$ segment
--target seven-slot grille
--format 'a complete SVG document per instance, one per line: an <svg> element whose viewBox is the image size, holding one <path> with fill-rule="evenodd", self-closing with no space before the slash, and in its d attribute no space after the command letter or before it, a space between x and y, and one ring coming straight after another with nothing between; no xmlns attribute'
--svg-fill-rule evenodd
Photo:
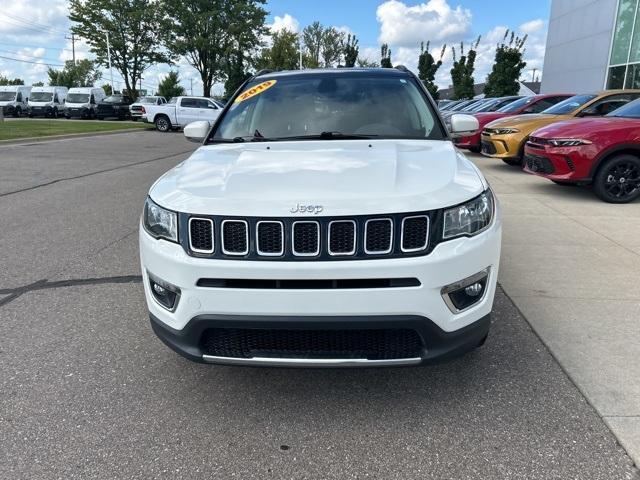
<svg viewBox="0 0 640 480"><path fill-rule="evenodd" d="M234 258L252 260L303 260L309 258L328 260L374 258L386 258L390 256L424 255L436 245L430 241L431 236L430 227L439 216L437 212L419 214L393 214L379 217L365 216L349 218L320 218L316 219L286 218L278 219L201 217L182 214L180 222L188 224L183 244L188 253L215 258Z"/></svg>

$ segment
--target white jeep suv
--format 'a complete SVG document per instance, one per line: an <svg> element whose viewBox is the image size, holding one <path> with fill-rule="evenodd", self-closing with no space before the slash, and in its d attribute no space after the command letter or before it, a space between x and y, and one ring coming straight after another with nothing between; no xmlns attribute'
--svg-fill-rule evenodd
<svg viewBox="0 0 640 480"><path fill-rule="evenodd" d="M139 237L144 288L153 330L168 346L189 359L200 362L245 365L308 366L385 366L429 363L459 355L484 343L488 333L500 257L501 231L498 204L481 172L455 148L431 98L417 77L404 69L341 69L259 73L241 87L211 128L207 122L195 122L184 128L186 137L204 143L191 157L162 176L151 188L143 212ZM475 118L456 114L451 119L452 135L464 135L478 128Z"/></svg>

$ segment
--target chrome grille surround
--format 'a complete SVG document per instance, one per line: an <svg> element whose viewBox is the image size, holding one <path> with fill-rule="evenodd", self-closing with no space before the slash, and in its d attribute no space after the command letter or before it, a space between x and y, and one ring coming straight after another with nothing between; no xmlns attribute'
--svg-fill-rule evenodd
<svg viewBox="0 0 640 480"><path fill-rule="evenodd" d="M356 254L357 236L357 226L355 220L334 220L329 222L328 229L328 237L327 248L329 255L334 256L348 256ZM352 249L345 251L332 251L331 244L334 239L332 236L332 226L337 224L349 224L353 225L353 234Z"/></svg>
<svg viewBox="0 0 640 480"><path fill-rule="evenodd" d="M221 224L221 229L222 233L221 238L222 252L227 255L241 256L249 254L249 228L247 220L233 220L223 220ZM241 250L231 250L227 248L227 244L229 243L229 239L226 239L227 235L225 231L225 226L233 224L244 224L245 242L245 248Z"/></svg>
<svg viewBox="0 0 640 480"><path fill-rule="evenodd" d="M215 252L215 244L214 225L212 220L208 218L194 217L190 217L188 226L189 230L189 246L191 250L197 253L209 254ZM210 225L211 243L211 249L205 249L200 246L195 246L193 243L193 235L192 230L194 222L201 222L206 223L207 221Z"/></svg>

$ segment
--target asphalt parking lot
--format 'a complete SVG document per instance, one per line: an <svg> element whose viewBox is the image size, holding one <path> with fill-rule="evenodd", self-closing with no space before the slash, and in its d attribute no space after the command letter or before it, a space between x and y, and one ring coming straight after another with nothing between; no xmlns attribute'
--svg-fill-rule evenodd
<svg viewBox="0 0 640 480"><path fill-rule="evenodd" d="M610 430L502 290L497 293L491 337L483 348L461 359L436 367L370 370L305 370L240 368L191 364L157 341L148 325L137 256L137 222L148 187L162 173L182 160L196 147L178 134L140 132L0 147L0 251L0 478L22 479L157 478L287 478L582 479L639 479L637 470Z"/></svg>

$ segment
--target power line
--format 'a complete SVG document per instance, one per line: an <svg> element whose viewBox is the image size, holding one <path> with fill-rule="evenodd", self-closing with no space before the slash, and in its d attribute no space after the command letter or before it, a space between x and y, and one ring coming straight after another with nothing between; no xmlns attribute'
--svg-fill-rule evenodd
<svg viewBox="0 0 640 480"><path fill-rule="evenodd" d="M0 49L0 52L7 54L23 57L26 57L27 59L42 60L50 61L55 62L60 60L50 58L34 56L34 55L23 54L18 52L11 51L3 49Z"/></svg>
<svg viewBox="0 0 640 480"><path fill-rule="evenodd" d="M0 59L3 59L18 62L33 64L39 65L43 65L53 67L64 67L64 65L60 64L53 64L44 62L40 62L25 60L17 59L4 56L0 55Z"/></svg>
<svg viewBox="0 0 640 480"><path fill-rule="evenodd" d="M0 42L0 45L3 45L15 47L15 46L31 48L41 48L45 50L57 51L59 50L64 51L71 52L71 49L67 49L62 47L46 47L38 45L30 45L19 43L21 44L17 45L16 42Z"/></svg>
<svg viewBox="0 0 640 480"><path fill-rule="evenodd" d="M19 27L19 28L28 30L42 34L55 35L63 35L65 34L60 34L56 32L48 31L43 31L43 29L42 28L30 26L22 24L15 22L10 19L3 19L3 21L7 22L11 25L15 27Z"/></svg>
<svg viewBox="0 0 640 480"><path fill-rule="evenodd" d="M57 29L48 25L41 24L32 20L21 17L14 14L11 15L3 11L3 15L15 21L43 30L47 30L51 32L65 34L66 32Z"/></svg>

